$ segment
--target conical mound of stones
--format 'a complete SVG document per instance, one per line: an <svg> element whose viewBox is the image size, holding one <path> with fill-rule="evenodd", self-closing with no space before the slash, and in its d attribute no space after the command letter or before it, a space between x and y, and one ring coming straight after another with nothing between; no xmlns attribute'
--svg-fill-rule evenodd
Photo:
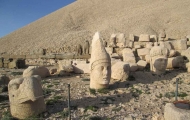
<svg viewBox="0 0 190 120"><path fill-rule="evenodd" d="M63 47L72 46L68 49L74 49L74 45L83 44L84 41L88 40L91 42L93 34L97 31L101 32L103 38L108 41L112 33L124 33L127 38L129 34L133 34L138 36L142 34L158 35L160 29L165 29L167 35L172 39L178 39L182 38L190 33L190 27L188 24L190 20L189 14L190 12L190 0L184 0L181 1L177 0L113 0L77 0L77 1L50 14L22 28L17 30L6 36L0 38L0 53L20 54L24 52L29 52L29 51L41 48L46 49L50 48L57 49Z"/></svg>

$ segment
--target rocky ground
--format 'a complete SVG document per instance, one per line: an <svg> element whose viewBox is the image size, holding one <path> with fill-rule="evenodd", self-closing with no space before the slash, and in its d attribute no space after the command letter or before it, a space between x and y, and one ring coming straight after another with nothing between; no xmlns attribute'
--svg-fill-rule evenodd
<svg viewBox="0 0 190 120"><path fill-rule="evenodd" d="M168 70L165 74L161 76L155 75L149 72L145 71L138 71L131 74L127 81L119 81L111 80L109 89L104 89L96 91L89 88L89 82L90 78L89 74L72 74L69 76L63 76L61 77L56 75L46 78L42 80L42 86L44 91L46 106L47 104L47 111L36 118L42 119L51 120L67 119L68 115L68 106L67 102L68 98L68 83L70 84L71 102L71 119L74 120L132 120L162 120L164 112L164 107L166 103L175 101L175 94L176 78L179 78L179 100L190 100L190 79L189 81L190 74L183 70ZM7 92L2 92L0 98L0 119L11 117L9 111L9 102L7 96ZM0 74L7 74L11 79L21 77L23 69L18 70L0 69Z"/></svg>

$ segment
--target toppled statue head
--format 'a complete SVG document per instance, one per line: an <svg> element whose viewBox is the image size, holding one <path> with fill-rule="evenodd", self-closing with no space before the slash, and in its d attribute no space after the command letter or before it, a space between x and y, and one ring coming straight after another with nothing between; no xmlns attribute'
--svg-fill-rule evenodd
<svg viewBox="0 0 190 120"><path fill-rule="evenodd" d="M100 36L98 32L97 31L93 37L92 44L91 62L91 66L90 66L91 71L90 78L90 88L94 89L98 89L107 88L109 85L110 80L111 76L111 60L109 54L107 53L103 44L103 42L100 38Z"/></svg>
<svg viewBox="0 0 190 120"><path fill-rule="evenodd" d="M12 116L19 119L25 119L28 117L35 115L37 115L45 111L46 108L43 96L43 93L41 83L41 77L37 75L32 75L34 76L14 79L10 81L8 87L10 104L10 108Z"/></svg>
<svg viewBox="0 0 190 120"><path fill-rule="evenodd" d="M157 74L163 74L165 71L167 66L167 62L168 58L167 60L168 53L168 49L160 46L157 46L153 47L150 51L150 56L151 58L150 63L151 71L152 71Z"/></svg>

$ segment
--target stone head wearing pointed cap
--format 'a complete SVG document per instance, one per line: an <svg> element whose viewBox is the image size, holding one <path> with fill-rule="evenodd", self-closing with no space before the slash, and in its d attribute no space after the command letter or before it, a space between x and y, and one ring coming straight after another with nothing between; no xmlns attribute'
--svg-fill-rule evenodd
<svg viewBox="0 0 190 120"><path fill-rule="evenodd" d="M91 61L90 65L91 69L90 80L90 88L95 89L99 89L106 88L110 85L109 84L111 77L111 60L109 54L107 53L103 44L103 42L100 38L100 36L98 32L97 31L93 37L92 44L92 46Z"/></svg>

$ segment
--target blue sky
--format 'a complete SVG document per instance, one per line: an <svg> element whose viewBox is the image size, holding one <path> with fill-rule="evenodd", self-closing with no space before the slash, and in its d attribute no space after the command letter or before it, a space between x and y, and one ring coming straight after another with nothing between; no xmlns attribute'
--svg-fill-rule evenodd
<svg viewBox="0 0 190 120"><path fill-rule="evenodd" d="M22 27L42 17L71 3L75 1L76 0L0 0L0 38Z"/></svg>

